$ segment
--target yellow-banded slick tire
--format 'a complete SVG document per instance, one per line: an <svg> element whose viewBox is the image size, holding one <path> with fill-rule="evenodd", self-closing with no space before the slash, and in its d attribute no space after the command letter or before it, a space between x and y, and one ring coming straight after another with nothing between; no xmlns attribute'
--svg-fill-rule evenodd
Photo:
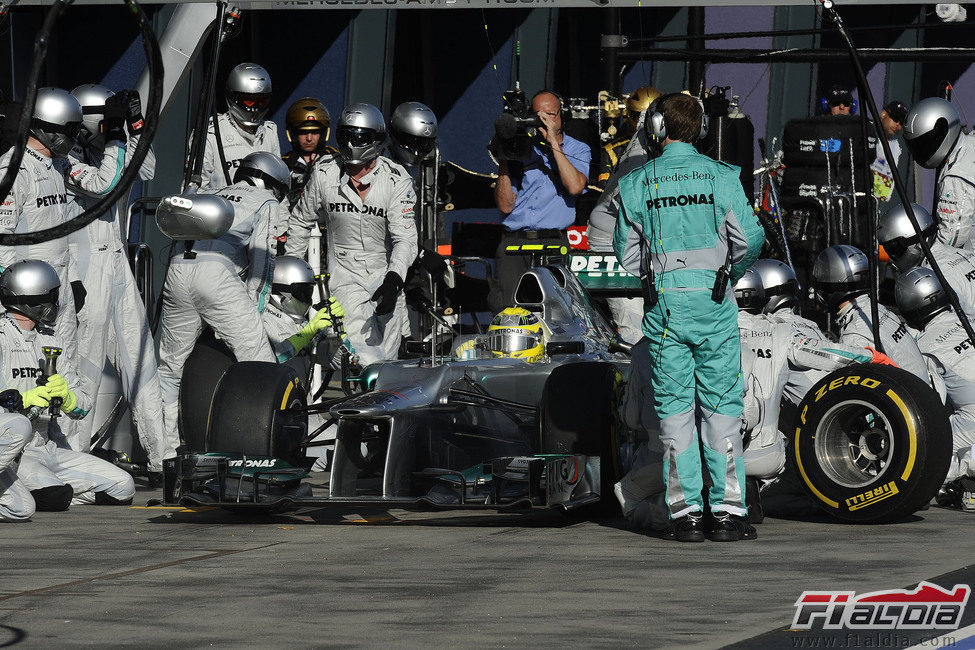
<svg viewBox="0 0 975 650"><path fill-rule="evenodd" d="M788 458L807 493L824 510L839 519L859 523L879 523L901 520L921 508L935 496L947 473L951 452L951 430L946 411L937 395L926 383L907 371L889 366L859 365L834 371L815 384L800 404L794 428L787 435Z"/></svg>
<svg viewBox="0 0 975 650"><path fill-rule="evenodd" d="M300 445L307 431L307 414L288 410L306 406L306 390L295 370L289 366L265 362L242 362L233 364L222 376L215 391L208 424L205 451L262 456L282 459L294 466L308 464Z"/></svg>
<svg viewBox="0 0 975 650"><path fill-rule="evenodd" d="M203 452L204 448L209 415L216 387L224 372L237 361L227 345L214 337L208 327L206 331L199 339L184 366L180 388L179 431L188 452Z"/></svg>

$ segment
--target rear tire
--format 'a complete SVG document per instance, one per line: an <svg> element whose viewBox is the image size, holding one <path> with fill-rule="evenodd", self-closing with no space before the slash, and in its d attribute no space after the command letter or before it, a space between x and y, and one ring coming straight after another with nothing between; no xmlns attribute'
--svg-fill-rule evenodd
<svg viewBox="0 0 975 650"><path fill-rule="evenodd" d="M217 386L210 411L205 447L207 452L219 452L279 458L294 466L303 466L307 463L300 445L307 431L307 414L293 413L284 409L306 406L306 392L301 380L292 367L266 362L241 362L233 365L224 374Z"/></svg>
<svg viewBox="0 0 975 650"><path fill-rule="evenodd" d="M841 520L859 523L877 523L897 521L909 516L927 503L936 495L946 476L952 451L951 429L945 409L941 408L938 396L927 384L909 372L888 366L864 365L834 371L815 384L800 404L795 429L788 434L788 459L796 470L803 488L817 505Z"/></svg>
<svg viewBox="0 0 975 650"><path fill-rule="evenodd" d="M620 417L618 406L622 398L624 383L622 374L611 363L581 362L556 366L545 383L539 408L539 453L580 454L600 457L600 501L596 509L600 515L617 515L622 512L614 494L614 485L622 476L619 455L619 443L625 429Z"/></svg>
<svg viewBox="0 0 975 650"><path fill-rule="evenodd" d="M180 385L179 404L179 428L181 437L188 452L200 452L204 450L209 416L215 390L224 372L234 364L236 360L229 348L225 344L214 337L212 331L207 328L196 344L185 364Z"/></svg>

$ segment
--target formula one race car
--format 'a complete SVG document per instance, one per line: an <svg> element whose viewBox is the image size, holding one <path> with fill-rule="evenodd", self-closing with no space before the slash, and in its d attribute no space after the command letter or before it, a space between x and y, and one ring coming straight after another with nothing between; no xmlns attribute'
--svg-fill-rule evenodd
<svg viewBox="0 0 975 650"><path fill-rule="evenodd" d="M516 291L516 304L538 315L550 331L542 360L534 363L512 358L497 358L477 336L462 346L464 359L437 357L383 364L362 373L370 391L309 405L302 379L288 366L256 362L235 363L221 377L210 407L204 452L179 458L178 483L165 500L187 504L218 504L225 507L276 510L338 502L481 508L559 507L571 509L600 503L613 505L612 487L625 470L620 453L634 444L619 416L629 359L609 324L592 306L578 279L562 265L535 267L523 276ZM319 431L308 432L307 415L317 412L330 415L322 427L337 426L328 495L316 495L301 481L308 476L305 449Z"/></svg>
<svg viewBox="0 0 975 650"><path fill-rule="evenodd" d="M541 318L551 331L541 362L496 357L477 337L455 347L463 353L368 366L360 377L366 392L309 405L303 380L288 366L255 362L235 363L222 375L210 406L203 451L177 458L177 481L166 490L165 501L246 510L283 510L336 503L503 510L542 508L616 510L613 485L627 470L637 444L657 439L649 394L646 345L632 362L607 321L592 305L580 278L560 265L545 265L527 271L516 290L516 303ZM794 413L780 418L788 444L789 464L806 494L823 509L841 519L862 523L897 520L914 513L934 497L948 469L951 435L944 409L922 408L939 398L924 382L897 368L853 365L829 375L815 385ZM317 495L307 483L309 462L304 453L323 428L337 426L328 492ZM308 432L308 414L328 414L322 426ZM630 373L643 379L627 383Z"/></svg>

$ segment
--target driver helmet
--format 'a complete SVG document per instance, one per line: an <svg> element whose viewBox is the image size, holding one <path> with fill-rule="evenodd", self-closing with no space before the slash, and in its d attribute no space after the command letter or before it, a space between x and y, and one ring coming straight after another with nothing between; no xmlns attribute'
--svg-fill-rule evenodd
<svg viewBox="0 0 975 650"><path fill-rule="evenodd" d="M415 165L432 152L436 145L438 126L437 118L431 109L419 102L405 102L396 108L390 119L389 128L393 153L399 161L409 165Z"/></svg>
<svg viewBox="0 0 975 650"><path fill-rule="evenodd" d="M752 268L758 275L762 287L764 302L760 310L768 315L783 309L795 309L799 303L799 287L797 277L793 269L779 260L767 259L756 260Z"/></svg>
<svg viewBox="0 0 975 650"><path fill-rule="evenodd" d="M299 134L306 132L319 132L323 135L320 142L324 144L329 138L331 121L329 112L322 102L318 99L306 97L298 100L290 106L286 114L286 131L289 141L296 139Z"/></svg>
<svg viewBox="0 0 975 650"><path fill-rule="evenodd" d="M881 261L891 263L896 270L903 271L918 265L924 261L924 254L920 244L920 239L907 214L906 207L900 204L891 208L881 217L878 228L879 256ZM928 244L932 243L937 232L937 224L929 211L919 205L912 203L912 207L923 237Z"/></svg>
<svg viewBox="0 0 975 650"><path fill-rule="evenodd" d="M920 101L910 109L903 123L902 134L907 148L917 163L923 167L931 169L936 168L948 157L961 133L961 119L958 111L949 101L936 97L930 97Z"/></svg>
<svg viewBox="0 0 975 650"><path fill-rule="evenodd" d="M830 309L836 309L844 302L869 292L869 262L866 255L857 248L847 245L834 245L821 252L815 261L812 272L814 288Z"/></svg>
<svg viewBox="0 0 975 650"><path fill-rule="evenodd" d="M540 361L544 356L547 337L546 328L540 319L533 313L522 307L508 307L493 318L488 330L487 347L495 357L521 359L530 362Z"/></svg>
<svg viewBox="0 0 975 650"><path fill-rule="evenodd" d="M0 303L9 311L20 313L34 321L48 327L53 327L59 310L59 294L61 282L53 267L41 260L23 260L8 267L0 276Z"/></svg>
<svg viewBox="0 0 975 650"><path fill-rule="evenodd" d="M762 310L765 304L765 296L760 277L755 268L751 266L734 286L734 292L737 304L740 310L753 314L759 314Z"/></svg>
<svg viewBox="0 0 975 650"><path fill-rule="evenodd" d="M77 99L65 90L58 88L40 88L37 93L29 132L51 152L52 157L65 158L74 146L83 120L82 108Z"/></svg>
<svg viewBox="0 0 975 650"><path fill-rule="evenodd" d="M365 165L378 157L386 142L386 124L383 115L376 106L365 103L355 103L344 108L338 122L336 136L339 152L346 164Z"/></svg>
<svg viewBox="0 0 975 650"><path fill-rule="evenodd" d="M641 113L647 109L653 101L663 94L653 86L645 86L635 90L627 96L625 103L625 116L631 127L635 130Z"/></svg>
<svg viewBox="0 0 975 650"><path fill-rule="evenodd" d="M299 322L304 319L312 303L315 280L313 271L308 263L300 258L288 255L276 257L271 286L270 303Z"/></svg>
<svg viewBox="0 0 975 650"><path fill-rule="evenodd" d="M269 190L279 202L285 197L289 191L291 179L290 170L281 158L268 152L260 151L250 153L242 159L233 179L235 184L245 180L251 185Z"/></svg>
<svg viewBox="0 0 975 650"><path fill-rule="evenodd" d="M895 286L895 301L902 315L909 326L921 330L934 316L950 309L950 304L947 296L935 273L930 269L922 267L915 267L898 277Z"/></svg>
<svg viewBox="0 0 975 650"><path fill-rule="evenodd" d="M73 89L71 93L78 101L81 107L83 116L82 124L90 139L98 138L101 134L100 124L104 118L105 104L107 99L115 94L112 90L102 85L96 84L83 84Z"/></svg>
<svg viewBox="0 0 975 650"><path fill-rule="evenodd" d="M243 128L253 131L260 126L269 108L271 98L272 86L269 74L263 67L253 63L241 63L230 72L226 84L226 99L230 116Z"/></svg>

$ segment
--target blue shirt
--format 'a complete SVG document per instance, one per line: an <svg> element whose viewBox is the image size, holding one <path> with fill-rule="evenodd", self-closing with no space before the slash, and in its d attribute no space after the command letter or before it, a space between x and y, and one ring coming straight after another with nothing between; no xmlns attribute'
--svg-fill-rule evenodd
<svg viewBox="0 0 975 650"><path fill-rule="evenodd" d="M574 223L576 199L560 183L558 170L550 149L533 147L533 157L524 164L524 172L520 178L514 174L511 178L516 202L511 213L502 222L507 231L525 230L554 229L563 230ZM563 133L562 150L572 165L588 179L591 154L589 146Z"/></svg>

